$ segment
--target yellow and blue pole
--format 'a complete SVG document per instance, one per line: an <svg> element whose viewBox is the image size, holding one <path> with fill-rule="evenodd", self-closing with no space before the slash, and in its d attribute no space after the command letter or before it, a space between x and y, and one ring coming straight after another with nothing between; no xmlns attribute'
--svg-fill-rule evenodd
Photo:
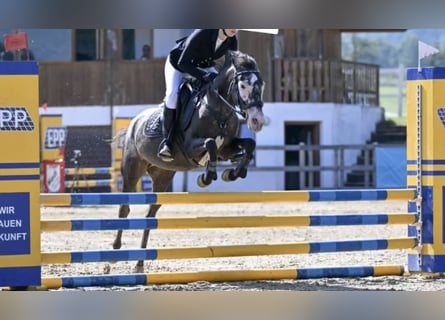
<svg viewBox="0 0 445 320"><path fill-rule="evenodd" d="M445 180L445 145L442 140L445 135L445 67L429 67L419 70L415 68L407 70L407 184L409 188L416 188L420 196L417 202L409 202L408 211L417 213L419 219L417 226L409 226L408 231L409 236L417 236L420 245L417 251L410 251L408 255L408 269L412 272L445 272L445 264L444 204Z"/></svg>
<svg viewBox="0 0 445 320"><path fill-rule="evenodd" d="M0 158L0 286L20 286L41 285L40 223L40 162L38 92L38 66L36 62L0 62L0 148L2 152Z"/></svg>

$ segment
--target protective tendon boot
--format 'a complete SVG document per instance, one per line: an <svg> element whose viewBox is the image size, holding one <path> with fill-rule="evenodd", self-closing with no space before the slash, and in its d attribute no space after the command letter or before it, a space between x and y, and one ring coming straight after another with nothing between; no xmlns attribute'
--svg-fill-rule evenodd
<svg viewBox="0 0 445 320"><path fill-rule="evenodd" d="M170 109L164 106L163 111L163 116L164 120L163 125L163 134L164 138L160 145L158 153L158 157L165 162L169 162L173 160L172 143L173 128L175 123L176 111L175 109Z"/></svg>

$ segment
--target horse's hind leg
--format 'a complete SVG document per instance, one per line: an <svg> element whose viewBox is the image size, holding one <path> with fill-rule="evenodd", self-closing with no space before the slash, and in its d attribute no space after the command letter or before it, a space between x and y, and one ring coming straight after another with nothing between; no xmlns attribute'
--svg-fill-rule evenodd
<svg viewBox="0 0 445 320"><path fill-rule="evenodd" d="M165 192L171 183L176 172L162 169L152 166L147 168L147 172L150 176L152 180L152 186L153 192ZM155 217L161 205L157 204L153 204L149 206L149 208L146 217ZM150 229L144 229L143 236L141 242L141 248L146 249L148 241ZM144 260L139 260L136 265L135 270L136 273L144 273Z"/></svg>
<svg viewBox="0 0 445 320"><path fill-rule="evenodd" d="M139 180L145 172L147 167L147 162L146 162L138 157L136 152L130 152L133 150L127 149L125 151L121 166L121 173L123 181L123 192L136 192L136 186ZM119 218L127 218L130 212L130 208L128 204L122 204L119 208ZM120 249L122 244L121 240L122 236L123 230L118 230L116 237L113 243L113 249Z"/></svg>

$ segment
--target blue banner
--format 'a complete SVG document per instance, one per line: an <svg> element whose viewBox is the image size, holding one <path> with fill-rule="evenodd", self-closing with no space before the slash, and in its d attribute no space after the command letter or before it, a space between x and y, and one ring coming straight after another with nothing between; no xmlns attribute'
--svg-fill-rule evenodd
<svg viewBox="0 0 445 320"><path fill-rule="evenodd" d="M0 193L0 255L17 255L30 254L30 198L29 193Z"/></svg>
<svg viewBox="0 0 445 320"><path fill-rule="evenodd" d="M376 153L375 160L376 158L376 188L380 188L384 189L389 188L406 188L407 181L406 176L407 176L406 161L406 147L395 147L377 147L375 151Z"/></svg>

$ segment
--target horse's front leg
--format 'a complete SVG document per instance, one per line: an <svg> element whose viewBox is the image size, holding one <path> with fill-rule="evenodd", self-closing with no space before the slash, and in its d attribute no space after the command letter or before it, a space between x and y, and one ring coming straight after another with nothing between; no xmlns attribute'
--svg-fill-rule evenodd
<svg viewBox="0 0 445 320"><path fill-rule="evenodd" d="M227 169L223 172L222 177L223 181L227 182L236 180L238 178L245 178L247 174L247 168L253 156L254 151L256 147L256 141L250 138L235 138L227 147L227 149L222 151L223 154L229 154L228 159L232 159L238 155L239 155L240 151L244 151L239 160L237 158L237 166L233 169Z"/></svg>
<svg viewBox="0 0 445 320"><path fill-rule="evenodd" d="M217 157L218 145L215 139L211 138L201 139L194 139L187 149L190 157L198 157L202 154L202 157L199 163L205 163L206 168L205 172L198 177L197 182L200 187L205 187L211 184L212 181L217 179Z"/></svg>
<svg viewBox="0 0 445 320"><path fill-rule="evenodd" d="M200 187L205 187L209 185L212 181L217 179L217 174L216 170L217 164L217 151L218 147L215 139L209 138L205 140L204 146L208 153L209 157L206 164L206 169L205 173L200 175L197 182Z"/></svg>
<svg viewBox="0 0 445 320"><path fill-rule="evenodd" d="M153 186L152 191L155 192L166 192L167 188L171 183L175 175L175 171L170 171L161 169L154 166L150 166L147 170L147 172L152 179ZM161 206L160 204L151 204L146 215L146 218L154 218ZM150 229L144 229L144 230L141 242L141 248L143 249L147 248L147 244L149 239ZM136 273L144 273L144 260L139 260L136 265L134 271Z"/></svg>

